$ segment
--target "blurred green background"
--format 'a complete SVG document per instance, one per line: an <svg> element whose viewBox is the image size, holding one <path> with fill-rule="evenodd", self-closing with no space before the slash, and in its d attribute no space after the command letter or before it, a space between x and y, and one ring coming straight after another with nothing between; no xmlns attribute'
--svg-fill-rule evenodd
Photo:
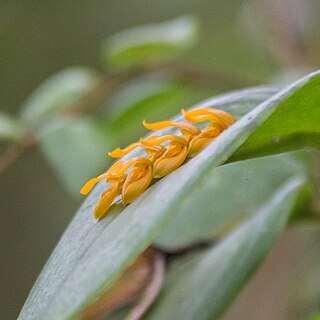
<svg viewBox="0 0 320 320"><path fill-rule="evenodd" d="M101 48L104 40L118 31L143 24L160 22L191 14L197 18L200 28L198 41L191 49L182 54L180 61L200 68L214 75L206 85L191 87L155 79L154 86L147 89L157 93L157 99L143 98L153 104L158 119L174 114L181 108L221 92L253 85L269 84L278 85L319 66L320 33L319 28L320 2L315 0L295 0L243 1L237 0L221 1L197 0L96 1L6 1L0 1L0 107L2 111L14 116L19 112L27 97L50 75L71 66L90 66L102 74L107 72L101 58ZM77 174L76 170L66 162L66 171L57 173L55 165L48 161L46 157L52 158L52 150L43 142L41 148L34 148L1 175L0 274L0 309L1 319L15 319L37 276L82 199L77 193L84 178L73 177L72 183L64 181L64 174ZM297 299L306 300L316 281L320 282L319 273L310 280L305 280L304 273L312 265L310 261L319 258L320 253L316 244L320 237L319 231L301 227L285 234L267 261L269 267L263 267L227 315L225 319L299 319L307 314L308 307L303 302L300 309L296 303ZM128 99L137 99L137 108L139 108L139 95L148 81L138 78L104 101L101 113L107 119L117 116L117 110L123 108ZM57 157L67 157L71 154L75 167L82 163L76 147L77 141L67 146L69 152ZM284 280L271 276L270 269L276 274L283 274L298 281L290 285ZM101 152L102 163L107 164L106 154L113 141L106 141L106 149ZM302 252L308 256L299 265L294 257ZM275 292L279 291L279 282L283 280L281 298L275 299ZM130 141L130 131L124 132L120 142ZM86 131L79 128L79 139L85 140ZM100 128L108 140L108 128ZM5 151L9 144L1 143L1 151ZM111 129L122 131L121 123ZM88 167L92 159L84 154ZM270 311L267 317L257 317L266 311ZM60 133L60 139L64 140L64 132ZM59 151L53 151L53 159ZM255 300L259 291L259 302ZM287 271L288 265L293 267Z"/></svg>

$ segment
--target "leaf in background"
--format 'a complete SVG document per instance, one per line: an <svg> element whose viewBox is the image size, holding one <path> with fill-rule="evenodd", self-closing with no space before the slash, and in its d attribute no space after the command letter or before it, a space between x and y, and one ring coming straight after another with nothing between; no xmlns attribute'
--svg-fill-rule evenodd
<svg viewBox="0 0 320 320"><path fill-rule="evenodd" d="M104 170L107 164L111 162L110 158L106 156L112 142L112 134L107 135L102 133L92 120L86 118L73 120L56 122L50 124L50 129L45 132L41 132L40 139L40 145L42 151L54 169L68 191L73 194L78 194L81 187L87 180L100 173Z"/></svg>
<svg viewBox="0 0 320 320"><path fill-rule="evenodd" d="M103 121L104 125L118 136L121 144L126 144L146 133L146 129L142 125L142 120L147 119L151 121L155 121L160 118L167 118L179 112L182 107L186 102L187 88L172 82L160 80L148 79L139 79L129 83L121 90L108 100L108 104L105 106L107 118Z"/></svg>
<svg viewBox="0 0 320 320"><path fill-rule="evenodd" d="M266 202L275 189L294 176L300 176L308 180L312 160L309 158L313 155L308 151L291 153L239 162L220 166L207 174L211 177L202 183L182 205L174 218L164 230L156 241L156 245L166 251L176 251L197 243L212 241L213 239L229 229L234 227L241 221L257 212ZM209 207L208 203L214 204Z"/></svg>
<svg viewBox="0 0 320 320"><path fill-rule="evenodd" d="M311 147L320 148L320 93L319 95L320 82L317 76L304 87L295 94L284 101L278 109L260 126L239 149L232 157L231 161L241 159L294 150L307 146Z"/></svg>
<svg viewBox="0 0 320 320"><path fill-rule="evenodd" d="M25 131L25 130L21 123L15 119L4 113L0 112L0 140L18 141L23 135Z"/></svg>
<svg viewBox="0 0 320 320"><path fill-rule="evenodd" d="M163 319L178 320L182 319L187 320L217 319L241 289L251 274L256 269L270 249L275 239L285 226L303 187L303 180L299 178L293 178L275 190L266 201L264 207L246 223L232 233L217 245L197 255L185 265L183 264L173 265L171 271L167 277L167 281L158 299L146 319L159 320Z"/></svg>
<svg viewBox="0 0 320 320"><path fill-rule="evenodd" d="M96 83L98 78L96 72L88 68L82 67L73 67L71 68L65 69L51 76L40 85L28 98L22 107L21 116L22 119L28 126L37 127L49 119L58 112L63 110L63 108L67 107L89 91Z"/></svg>
<svg viewBox="0 0 320 320"><path fill-rule="evenodd" d="M281 107L288 99L292 100L300 91L308 87L309 91L316 91L320 97L319 83L320 79L320 72L316 72L304 78L298 82L273 96L250 112L221 134L218 138L196 157L153 185L136 200L128 206L115 205L111 214L97 224L93 217L93 210L102 192L106 187L105 183L100 183L87 198L63 236L36 283L18 319L44 319L49 320L62 319L75 319L88 307L94 303L119 277L124 270L157 238L162 230L174 217L184 203L199 186L209 178L208 172L225 162L245 141L276 109ZM228 103L229 95L212 100L212 105L218 108ZM285 213L278 222L277 227L282 226L286 219ZM139 152L132 152L131 157L137 156ZM303 104L303 100L296 100L297 104ZM274 218L278 217L277 213L269 216ZM208 203L208 209L215 204ZM238 100L234 100L234 104L239 104ZM313 98L319 99L314 93ZM260 215L257 222L264 216ZM273 219L265 221L271 223ZM240 95L240 100L245 98Z"/></svg>
<svg viewBox="0 0 320 320"><path fill-rule="evenodd" d="M102 57L106 64L112 67L127 67L139 65L144 65L163 61L174 58L193 45L197 39L198 33L198 24L195 18L189 16L185 16L173 20L160 23L141 26L122 31L108 38L105 42L102 49Z"/></svg>

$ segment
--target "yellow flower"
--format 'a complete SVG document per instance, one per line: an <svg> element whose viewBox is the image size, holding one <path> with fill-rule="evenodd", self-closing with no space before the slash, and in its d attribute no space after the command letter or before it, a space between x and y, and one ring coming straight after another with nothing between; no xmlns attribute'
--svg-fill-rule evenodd
<svg viewBox="0 0 320 320"><path fill-rule="evenodd" d="M168 127L175 127L181 129L181 132L186 139L187 143L195 136L199 134L201 130L195 126L191 124L183 122L176 122L168 120L169 121L165 121L154 123L147 123L144 119L143 124L146 129L147 129L155 131L156 130L161 130Z"/></svg>
<svg viewBox="0 0 320 320"><path fill-rule="evenodd" d="M145 158L140 158L140 161L136 163L128 175L123 186L122 191L122 200L123 204L127 204L132 202L146 190L149 186L153 178L153 174L152 165L149 159Z"/></svg>
<svg viewBox="0 0 320 320"><path fill-rule="evenodd" d="M166 147L165 151L161 156L157 158L153 164L153 178L160 178L167 175L182 165L186 158L188 153L187 141L183 138L175 135L168 135L166 136L152 136L145 140L140 140L141 144L147 147L151 146L157 146L167 141L171 141L167 147Z"/></svg>
<svg viewBox="0 0 320 320"><path fill-rule="evenodd" d="M149 159L145 158L134 158L129 160L116 162L107 172L99 176L88 181L83 187L79 193L86 195L85 194L89 193L97 182L104 180L111 184L110 188L103 192L101 198L98 202L94 212L95 219L100 219L105 215L115 199L118 195L122 194L122 201L125 205L131 202L147 189L151 182L153 177L152 170L152 165ZM132 166L132 170L127 174L126 173Z"/></svg>
<svg viewBox="0 0 320 320"><path fill-rule="evenodd" d="M113 151L108 153L108 155L114 158L120 158L126 155L136 148L140 147L144 148L148 156L148 159L153 163L159 157L164 153L165 149L166 148L160 145L158 147L157 145L153 146L154 145L143 145L141 142L141 138L140 141L135 143L130 144L130 145L123 149L118 148ZM151 141L155 138L158 138L158 136L151 136L147 138L143 141Z"/></svg>
<svg viewBox="0 0 320 320"><path fill-rule="evenodd" d="M95 207L94 216L96 219L100 219L105 216L105 215L116 197L121 194L121 189L125 180L125 177L122 178L118 180L118 181L105 191L102 194L100 199Z"/></svg>
<svg viewBox="0 0 320 320"><path fill-rule="evenodd" d="M188 150L188 156L193 157L201 151L219 135L223 131L236 121L236 119L228 113L224 111L207 108L195 109L197 110L186 111L182 108L182 113L187 121L199 123L200 122L209 121L211 122L209 126L203 130L197 136L193 137L189 143Z"/></svg>
<svg viewBox="0 0 320 320"><path fill-rule="evenodd" d="M147 123L143 120L143 125L150 130L160 130L169 127L175 127L181 129L181 133L183 137L176 135L167 135L163 136L153 135L132 144L123 149L118 148L109 153L109 157L120 158L126 155L138 147L144 148L148 157L139 157L124 161L118 161L105 173L88 181L79 192L84 195L90 192L97 182L104 180L110 184L110 187L102 193L101 197L96 206L94 213L95 218L100 219L105 215L117 196L121 195L123 204L129 204L142 194L149 186L153 178L160 178L167 175L182 165L187 157L193 157L217 137L220 133L237 120L226 112L207 108L200 109L189 111L182 110L185 120L198 123L198 122L209 121L210 123L205 129L201 130L192 124L184 122L166 121L154 123Z"/></svg>
<svg viewBox="0 0 320 320"><path fill-rule="evenodd" d="M220 130L214 127L210 126L206 128L202 131L202 132L191 140L188 146L188 155L189 157L193 157L196 155L212 142L220 133Z"/></svg>

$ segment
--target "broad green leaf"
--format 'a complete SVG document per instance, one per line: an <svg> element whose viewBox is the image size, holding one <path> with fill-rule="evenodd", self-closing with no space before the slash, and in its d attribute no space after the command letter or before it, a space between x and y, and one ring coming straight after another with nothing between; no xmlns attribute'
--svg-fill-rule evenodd
<svg viewBox="0 0 320 320"><path fill-rule="evenodd" d="M40 85L28 98L22 107L21 116L22 119L28 126L37 127L54 116L53 115L67 107L86 93L94 86L97 81L97 74L93 70L83 67L73 67L71 68L65 69L51 76Z"/></svg>
<svg viewBox="0 0 320 320"><path fill-rule="evenodd" d="M164 287L156 303L146 318L150 320L159 320L164 319L177 320L181 319L188 320L198 320L217 319L241 289L254 270L256 269L270 249L274 241L285 225L302 191L304 182L299 178L293 178L275 190L260 211L246 223L232 233L217 245L189 259L186 264L179 264L171 268Z"/></svg>
<svg viewBox="0 0 320 320"><path fill-rule="evenodd" d="M105 168L106 164L110 163L110 159L106 156L112 142L112 135L106 135L102 133L92 120L84 118L68 121L55 122L50 124L50 130L41 133L40 138L40 145L42 151L57 174L59 178L70 193L74 194L78 194L81 187L87 180L99 174Z"/></svg>
<svg viewBox="0 0 320 320"><path fill-rule="evenodd" d="M24 131L25 132L24 128L21 123L17 120L4 113L0 112L0 140L18 141L23 135Z"/></svg>
<svg viewBox="0 0 320 320"><path fill-rule="evenodd" d="M20 315L20 319L75 319L102 294L106 291L139 254L147 248L159 235L162 230L174 217L186 200L197 190L199 185L208 179L208 175L214 168L223 163L241 146L257 127L288 99L292 99L301 90L308 86L310 90L317 91L320 97L320 89L316 80L320 81L320 72L310 75L273 96L243 117L221 135L200 154L169 175L155 183L135 201L127 207L115 205L110 216L97 223L94 219L92 214L94 207L106 186L103 182L97 186L84 203L62 238L35 285ZM211 105L216 108L227 105L230 95L211 100ZM237 101L232 93L233 104L237 105L245 97L240 95ZM131 153L130 158L142 154L137 151ZM165 134L171 130L162 130Z"/></svg>
<svg viewBox="0 0 320 320"><path fill-rule="evenodd" d="M174 58L185 50L191 47L196 42L198 31L198 24L194 17L189 16L185 16L173 20L160 23L141 26L122 31L108 38L103 45L102 52L102 57L106 64L115 67L126 67L138 65L143 65L162 61Z"/></svg>
<svg viewBox="0 0 320 320"><path fill-rule="evenodd" d="M304 151L243 161L225 165L217 168L207 173L210 177L199 186L180 208L175 217L164 230L156 241L156 245L168 251L173 251L190 246L193 244L211 241L222 233L234 227L241 221L249 216L254 214L264 205L270 194L287 180L294 176L301 176L308 180L309 172L312 161L312 154L308 151Z"/></svg>
<svg viewBox="0 0 320 320"><path fill-rule="evenodd" d="M306 146L320 148L320 105L319 88L320 84L319 80L316 76L309 84L302 88L293 96L284 101L278 109L258 128L233 156L231 160L253 157L298 149Z"/></svg>

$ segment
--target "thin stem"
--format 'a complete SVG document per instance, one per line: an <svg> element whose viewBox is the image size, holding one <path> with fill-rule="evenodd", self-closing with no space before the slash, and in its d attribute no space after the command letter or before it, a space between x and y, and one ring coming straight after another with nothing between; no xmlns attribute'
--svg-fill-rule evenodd
<svg viewBox="0 0 320 320"><path fill-rule="evenodd" d="M9 146L7 150L3 152L0 158L0 175L2 174L15 164L20 159L30 150L36 145L37 141L33 134L32 133L28 133L22 140L19 144Z"/></svg>
<svg viewBox="0 0 320 320"><path fill-rule="evenodd" d="M164 277L165 267L165 257L163 253L154 249L153 260L153 266L152 277L141 299L137 305L132 309L126 317L125 320L139 320L144 314L154 301L158 295L162 286L163 281Z"/></svg>

